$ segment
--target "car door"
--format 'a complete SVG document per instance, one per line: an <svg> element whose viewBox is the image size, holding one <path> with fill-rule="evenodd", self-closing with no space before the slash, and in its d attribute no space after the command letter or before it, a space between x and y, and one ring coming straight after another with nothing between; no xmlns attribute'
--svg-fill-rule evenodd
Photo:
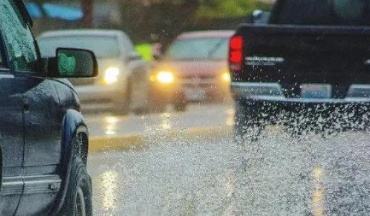
<svg viewBox="0 0 370 216"><path fill-rule="evenodd" d="M13 65L13 59L10 50L14 48L15 44L10 42L13 36L17 41L17 30L14 24L20 22L20 16L14 13L12 2L6 1L0 1L0 57L0 123L0 144L2 149L3 167L3 171L0 201L0 215L13 215L16 210L23 192L23 188L24 184L23 179L24 140L23 113L24 106L23 101L23 95L27 88L27 79L23 77L14 76Z"/></svg>
<svg viewBox="0 0 370 216"><path fill-rule="evenodd" d="M11 185L11 193L23 195L17 204L18 208L16 215L36 215L39 210L49 208L60 184L60 179L56 174L61 152L60 132L56 119L56 114L58 99L55 88L51 80L43 78L40 71L36 71L34 66L40 57L38 53L36 44L27 22L23 17L17 6L17 2L13 0L8 0L0 2L1 29L12 74L7 78L0 79L0 86L3 91L0 95L0 107L4 111L0 113L2 143L4 155L4 184L9 176ZM53 184L53 191L49 186ZM9 215L8 212L0 215Z"/></svg>
<svg viewBox="0 0 370 216"><path fill-rule="evenodd" d="M61 186L61 178L58 174L58 167L61 160L61 120L58 111L57 113L59 100L53 82L48 79L44 79L30 76L27 80L28 86L23 95L24 107L24 128L25 132L24 153L24 192L16 215L40 215L40 211L51 208Z"/></svg>
<svg viewBox="0 0 370 216"><path fill-rule="evenodd" d="M23 127L23 120L22 116L23 108L22 92L24 91L23 86L25 82L23 79L16 78L11 72L4 57L4 47L0 44L1 55L0 62L0 123L0 144L2 152L3 166L2 181L0 201L0 215L12 215L16 209L23 191L23 182L22 178L23 166L24 141L23 136L24 132Z"/></svg>

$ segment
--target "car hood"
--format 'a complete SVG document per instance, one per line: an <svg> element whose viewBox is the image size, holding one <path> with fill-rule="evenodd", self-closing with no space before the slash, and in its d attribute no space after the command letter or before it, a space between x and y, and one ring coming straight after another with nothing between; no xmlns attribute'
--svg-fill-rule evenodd
<svg viewBox="0 0 370 216"><path fill-rule="evenodd" d="M155 71L165 70L169 70L174 72L175 73L179 76L189 77L194 76L198 76L211 77L223 72L227 71L227 63L225 60L221 60L217 61L215 60L209 61L211 60L207 60L205 61L166 61L158 62L155 67Z"/></svg>

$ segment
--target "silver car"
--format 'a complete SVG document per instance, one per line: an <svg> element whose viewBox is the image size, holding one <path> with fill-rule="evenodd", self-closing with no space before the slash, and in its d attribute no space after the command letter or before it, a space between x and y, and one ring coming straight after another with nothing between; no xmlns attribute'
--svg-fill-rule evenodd
<svg viewBox="0 0 370 216"><path fill-rule="evenodd" d="M136 112L143 111L146 107L146 100L148 88L148 71L145 63L134 49L132 42L124 32L117 30L85 30L67 30L51 31L43 33L38 39L40 47L41 53L44 57L55 56L55 51L58 47L87 49L93 51L98 59L99 73L96 78L84 79L70 79L78 94L82 105L82 110L109 110L119 114L126 114L131 111Z"/></svg>

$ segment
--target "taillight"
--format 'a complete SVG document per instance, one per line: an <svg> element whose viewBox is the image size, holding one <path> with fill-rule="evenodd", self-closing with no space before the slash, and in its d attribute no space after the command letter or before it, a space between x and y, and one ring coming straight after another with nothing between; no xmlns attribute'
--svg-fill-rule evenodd
<svg viewBox="0 0 370 216"><path fill-rule="evenodd" d="M236 36L231 37L230 41L229 42L229 68L231 72L238 72L242 69L243 59L243 53L244 41L242 36L234 35Z"/></svg>

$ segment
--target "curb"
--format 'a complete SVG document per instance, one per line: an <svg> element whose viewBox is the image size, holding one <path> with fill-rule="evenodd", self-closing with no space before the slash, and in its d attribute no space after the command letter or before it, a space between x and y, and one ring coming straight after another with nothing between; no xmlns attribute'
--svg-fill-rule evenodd
<svg viewBox="0 0 370 216"><path fill-rule="evenodd" d="M194 141L199 141L207 139L207 141L212 141L230 137L232 134L232 126L220 126L216 127L199 127L195 128L181 129L166 131L159 131L152 133L148 134L131 134L119 136L91 136L89 140L89 152L101 152L122 150L137 149L142 149L146 147L151 143L152 137L159 137L163 141L167 141L183 139Z"/></svg>

